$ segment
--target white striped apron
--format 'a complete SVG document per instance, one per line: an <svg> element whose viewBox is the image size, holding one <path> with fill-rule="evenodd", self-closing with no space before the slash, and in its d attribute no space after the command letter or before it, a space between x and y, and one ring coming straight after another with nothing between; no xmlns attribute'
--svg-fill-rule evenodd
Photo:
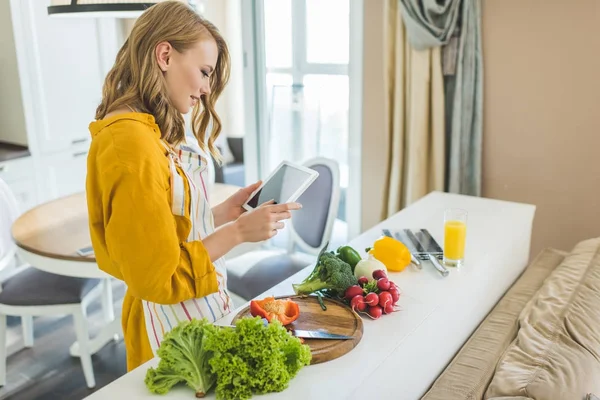
<svg viewBox="0 0 600 400"><path fill-rule="evenodd" d="M172 202L172 212L176 215L183 216L185 211L185 199L186 195L183 177L176 172L178 166L184 173L189 185L191 198L190 205L190 217L192 226L187 241L201 240L214 232L214 217L209 203L208 190L208 160L190 147L183 144L173 149L164 144L169 152L169 158L171 174ZM176 304L167 305L154 303L143 300L146 329L154 356L165 334L182 321L186 320L207 318L211 323L231 312L232 303L228 294L226 283L227 279L224 259L220 259L213 262L217 275L219 291L205 297L192 299Z"/></svg>

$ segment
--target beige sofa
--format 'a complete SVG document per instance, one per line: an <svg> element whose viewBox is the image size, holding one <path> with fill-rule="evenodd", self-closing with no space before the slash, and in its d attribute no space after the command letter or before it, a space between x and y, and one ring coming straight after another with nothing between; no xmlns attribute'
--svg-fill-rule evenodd
<svg viewBox="0 0 600 400"><path fill-rule="evenodd" d="M537 256L482 323L425 395L423 400L479 399L510 400L574 400L597 399L600 394L600 238L582 241L569 253L549 248L544 250Z"/></svg>

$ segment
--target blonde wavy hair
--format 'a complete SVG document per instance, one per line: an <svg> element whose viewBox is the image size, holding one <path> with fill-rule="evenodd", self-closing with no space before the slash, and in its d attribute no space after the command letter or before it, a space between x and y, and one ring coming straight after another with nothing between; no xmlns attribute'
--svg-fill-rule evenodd
<svg viewBox="0 0 600 400"><path fill-rule="evenodd" d="M215 110L215 103L229 80L230 68L230 57L227 45L217 28L187 5L180 1L164 1L152 6L137 19L129 37L117 54L116 61L105 80L102 92L102 100L96 111L96 119L102 119L112 111L129 106L138 111L153 115L160 129L162 138L171 145L176 145L185 139L185 123L182 115L172 104L167 95L166 82L155 56L155 48L160 43L166 41L178 52L184 52L202 39L208 37L215 40L218 50L218 59L210 81L211 94L201 96L201 101L194 106L191 123L193 132L203 150L209 152L216 159L220 161L221 157L214 144L221 131L222 123ZM211 125L211 131L206 141L208 126Z"/></svg>

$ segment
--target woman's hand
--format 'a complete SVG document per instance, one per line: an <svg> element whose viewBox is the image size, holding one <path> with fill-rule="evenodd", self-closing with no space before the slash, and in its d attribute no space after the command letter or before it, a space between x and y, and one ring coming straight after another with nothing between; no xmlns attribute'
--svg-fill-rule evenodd
<svg viewBox="0 0 600 400"><path fill-rule="evenodd" d="M212 262L222 257L235 247L244 242L260 242L271 238L277 234L278 230L283 229L284 225L282 221L291 218L291 211L300 209L301 205L297 203L289 203L276 205L271 201L251 211L241 214L236 221L225 225L202 240Z"/></svg>
<svg viewBox="0 0 600 400"><path fill-rule="evenodd" d="M247 211L241 207L249 198L252 193L263 183L259 181L251 185L241 189L231 196L226 200L213 208L213 213L216 227L223 225L229 222L234 221Z"/></svg>
<svg viewBox="0 0 600 400"><path fill-rule="evenodd" d="M284 228L284 220L291 218L291 211L300 209L301 205L297 203L273 204L269 202L251 211L245 213L238 218L234 224L236 228L237 234L240 242L258 242L270 239L276 235L278 231Z"/></svg>

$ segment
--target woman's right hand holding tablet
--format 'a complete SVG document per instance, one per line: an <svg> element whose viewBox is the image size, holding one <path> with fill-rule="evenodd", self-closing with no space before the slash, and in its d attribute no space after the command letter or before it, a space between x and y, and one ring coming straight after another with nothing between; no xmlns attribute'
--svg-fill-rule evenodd
<svg viewBox="0 0 600 400"><path fill-rule="evenodd" d="M270 239L276 235L285 226L283 221L291 218L291 211L297 210L301 209L301 205L297 203L273 204L273 202L267 202L259 207L241 215L234 223L240 242L258 242Z"/></svg>

